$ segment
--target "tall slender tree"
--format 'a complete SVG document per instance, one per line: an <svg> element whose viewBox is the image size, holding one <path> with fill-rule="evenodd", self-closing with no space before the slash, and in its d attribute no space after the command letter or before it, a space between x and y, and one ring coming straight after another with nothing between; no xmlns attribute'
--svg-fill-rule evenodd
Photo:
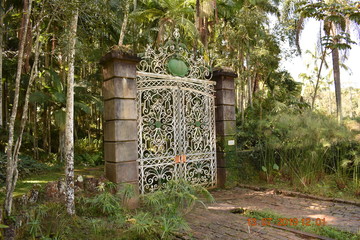
<svg viewBox="0 0 360 240"><path fill-rule="evenodd" d="M342 120L342 112L341 89L340 66L340 50L348 49L351 48L350 44L353 43L350 38L349 31L351 22L360 25L360 10L355 2L347 0L326 0L313 3L314 2L300 2L300 7L296 10L300 15L296 29L296 33L297 45L299 46L299 36L303 28L304 19L309 18L314 18L319 21L323 22L325 36L321 40L326 49L328 49L331 54L332 60L335 91L336 100L337 118L340 123ZM300 1L296 0L292 3L298 3Z"/></svg>
<svg viewBox="0 0 360 240"><path fill-rule="evenodd" d="M5 0L2 0L0 4L0 128L3 127L3 121L4 123L3 116L3 83L2 79L3 75L3 43L4 25L4 4Z"/></svg>
<svg viewBox="0 0 360 240"><path fill-rule="evenodd" d="M70 23L69 46L68 66L67 83L66 113L65 141L65 158L66 164L65 168L66 180L66 205L68 214L73 215L75 214L75 206L74 183L74 71L75 59L77 30L78 14L78 9L76 5L76 9L72 11L71 23Z"/></svg>
<svg viewBox="0 0 360 240"><path fill-rule="evenodd" d="M23 32L21 40L19 45L18 56L17 69L15 81L15 89L11 115L9 123L8 141L7 150L7 163L6 188L5 209L5 213L8 217L11 215L13 195L18 176L17 164L18 162L18 157L14 153L17 151L14 151L15 123L18 110L19 103L20 87L20 82L21 78L23 61L24 51L26 41L26 37L28 29L28 25L30 20L30 16L32 8L32 0L27 0L29 1L24 1L24 21L22 22L21 31Z"/></svg>
<svg viewBox="0 0 360 240"><path fill-rule="evenodd" d="M270 72L275 71L278 66L278 55L280 51L273 36L269 32L266 26L268 19L268 14L278 14L278 10L273 1L236 1L230 2L225 1L217 3L219 19L222 21L222 25L216 29L218 33L216 37L219 44L217 48L221 52L217 59L222 59L223 64L229 65L237 71L240 79L236 85L241 93L239 97L244 100L240 104L240 108L244 109L245 105L253 107L253 98L258 88L260 81L265 81ZM225 54L226 58L222 58Z"/></svg>
<svg viewBox="0 0 360 240"><path fill-rule="evenodd" d="M126 33L128 21L130 9L130 4L129 0L128 0L126 1L125 2L125 7L123 20L122 24L119 38L118 45L121 46L123 45L124 38Z"/></svg>

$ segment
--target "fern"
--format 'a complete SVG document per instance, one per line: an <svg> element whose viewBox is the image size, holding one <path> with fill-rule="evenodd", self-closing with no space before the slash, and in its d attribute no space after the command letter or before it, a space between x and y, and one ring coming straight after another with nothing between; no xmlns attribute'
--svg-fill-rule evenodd
<svg viewBox="0 0 360 240"><path fill-rule="evenodd" d="M87 199L84 201L88 204L94 209L98 211L102 214L109 216L114 215L122 211L122 207L120 205L119 200L117 197L110 193L106 191L98 195L93 198Z"/></svg>
<svg viewBox="0 0 360 240"><path fill-rule="evenodd" d="M169 181L164 188L158 191L144 195L142 197L144 208L147 212L140 212L132 218L128 219L128 221L131 225L129 231L139 236L147 236L151 239L157 238L166 239L170 238L172 233L180 231L187 231L190 229L184 217L188 212L192 210L196 203L205 204L202 199L210 201L214 201L214 200L210 193L202 186L194 186L190 183L183 180L179 180L177 181Z"/></svg>

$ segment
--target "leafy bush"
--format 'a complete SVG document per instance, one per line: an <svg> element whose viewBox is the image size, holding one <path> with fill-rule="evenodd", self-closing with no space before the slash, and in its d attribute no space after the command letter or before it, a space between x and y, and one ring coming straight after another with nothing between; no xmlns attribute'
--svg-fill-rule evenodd
<svg viewBox="0 0 360 240"><path fill-rule="evenodd" d="M318 176L322 176L325 172L325 165L329 149L337 143L347 141L350 136L349 132L342 126L340 126L333 120L325 116L310 111L306 111L300 114L282 113L268 118L268 123L259 125L264 133L263 137L264 141L262 148L266 151L273 151L275 156L264 157L263 165L273 165L274 161L278 160L280 165L284 172L288 173L292 179L296 178L305 186L315 180Z"/></svg>
<svg viewBox="0 0 360 240"><path fill-rule="evenodd" d="M19 174L19 178L23 178L32 174L42 172L48 169L48 166L45 164L35 160L30 156L24 155L20 155L19 158L18 168ZM7 160L6 158L6 154L2 153L0 153L0 183L1 183L5 182L6 178L6 164Z"/></svg>
<svg viewBox="0 0 360 240"><path fill-rule="evenodd" d="M131 223L129 230L132 235L135 236L141 237L141 239L166 239L170 238L171 234L183 230L190 230L184 218L185 214L192 210L192 209L196 203L204 204L203 200L199 197L203 197L206 201L213 201L213 198L209 192L203 187L199 186L195 186L190 183L183 180L179 180L177 181L170 181L165 185L164 189L151 193L142 196L143 210L139 212L128 221Z"/></svg>
<svg viewBox="0 0 360 240"><path fill-rule="evenodd" d="M198 185L194 185L184 180L179 180L175 181L173 180L168 182L162 190L151 193L143 196L144 205L150 210L162 216L169 214L177 213L183 215L191 211L195 204L198 203L204 204L200 197L202 197L206 200L213 201L213 198L209 192L203 187Z"/></svg>
<svg viewBox="0 0 360 240"><path fill-rule="evenodd" d="M102 163L103 165L103 156L102 152L92 153L76 153L75 151L75 155L74 158L75 164L82 166L88 166L92 167L101 165Z"/></svg>
<svg viewBox="0 0 360 240"><path fill-rule="evenodd" d="M89 140L89 138L83 138L85 139L80 139L75 142L75 154L74 158L75 160L75 164L85 166L97 166L103 164L103 156L101 146L102 148L102 141L100 140L95 139Z"/></svg>
<svg viewBox="0 0 360 240"><path fill-rule="evenodd" d="M346 177L348 176L357 181L359 174L359 163L360 143L353 140L353 134L344 126L339 124L334 120L324 115L309 110L301 111L295 111L286 109L278 112L273 112L262 119L257 121L251 120L240 128L239 140L242 144L242 149L250 149L258 154L260 161L256 167L265 177L268 182L272 182L278 176L293 183L298 182L304 186L314 183L321 179L325 174L334 173Z"/></svg>
<svg viewBox="0 0 360 240"><path fill-rule="evenodd" d="M86 152L90 153L100 151L102 146L102 140L94 139L84 138L82 139L78 139L75 143L75 151L83 153Z"/></svg>
<svg viewBox="0 0 360 240"><path fill-rule="evenodd" d="M126 185L120 186L120 191L113 193L118 187L111 183L106 183L99 194L91 196L76 197L76 216L69 216L63 203L44 203L30 208L25 211L25 220L23 225L19 231L19 239L121 239L171 239L172 233L189 229L184 217L184 215L192 209L196 203L204 204L203 200L214 200L209 192L201 186L193 186L189 183L184 181L169 181L164 189L141 196L141 207L136 210L128 210L125 204L135 193L132 185Z"/></svg>

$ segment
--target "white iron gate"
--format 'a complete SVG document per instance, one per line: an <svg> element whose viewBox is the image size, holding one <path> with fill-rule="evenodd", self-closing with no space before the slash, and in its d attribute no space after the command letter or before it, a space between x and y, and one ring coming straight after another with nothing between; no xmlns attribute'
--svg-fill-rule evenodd
<svg viewBox="0 0 360 240"><path fill-rule="evenodd" d="M216 185L216 166L214 96L214 82L207 80L210 70L204 63L203 59L197 59L178 43L179 34L176 30L174 34L177 43L172 42L156 51L148 47L144 57L140 64L137 74L137 92L138 128L138 150L139 184L141 193L150 192L160 188L168 181L174 179L184 179L192 183L208 187ZM174 60L177 67L174 71L168 63Z"/></svg>

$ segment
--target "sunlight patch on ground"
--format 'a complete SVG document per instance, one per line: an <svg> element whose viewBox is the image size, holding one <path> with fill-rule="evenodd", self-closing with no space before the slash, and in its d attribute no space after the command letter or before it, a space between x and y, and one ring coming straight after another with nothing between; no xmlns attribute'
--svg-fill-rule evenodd
<svg viewBox="0 0 360 240"><path fill-rule="evenodd" d="M238 208L239 207L233 206L235 205L225 204L215 204L217 205L208 206L207 208L211 210L219 210L226 211Z"/></svg>
<svg viewBox="0 0 360 240"><path fill-rule="evenodd" d="M42 180L24 180L26 181L22 181L22 183L28 183L35 184L46 183L50 181Z"/></svg>
<svg viewBox="0 0 360 240"><path fill-rule="evenodd" d="M315 210L322 210L326 209L327 206L324 206L320 204L316 203L311 203L311 204L308 208L308 209Z"/></svg>
<svg viewBox="0 0 360 240"><path fill-rule="evenodd" d="M320 214L315 214L313 215L307 215L307 217L309 217L313 219L318 219L316 218L323 219L325 218L325 221L328 222L332 222L336 221L336 217L328 215Z"/></svg>
<svg viewBox="0 0 360 240"><path fill-rule="evenodd" d="M244 193L244 195L251 196L255 196L253 195L259 196L272 195L276 195L275 192L275 190L269 190L264 192L262 191L258 191L254 192Z"/></svg>

